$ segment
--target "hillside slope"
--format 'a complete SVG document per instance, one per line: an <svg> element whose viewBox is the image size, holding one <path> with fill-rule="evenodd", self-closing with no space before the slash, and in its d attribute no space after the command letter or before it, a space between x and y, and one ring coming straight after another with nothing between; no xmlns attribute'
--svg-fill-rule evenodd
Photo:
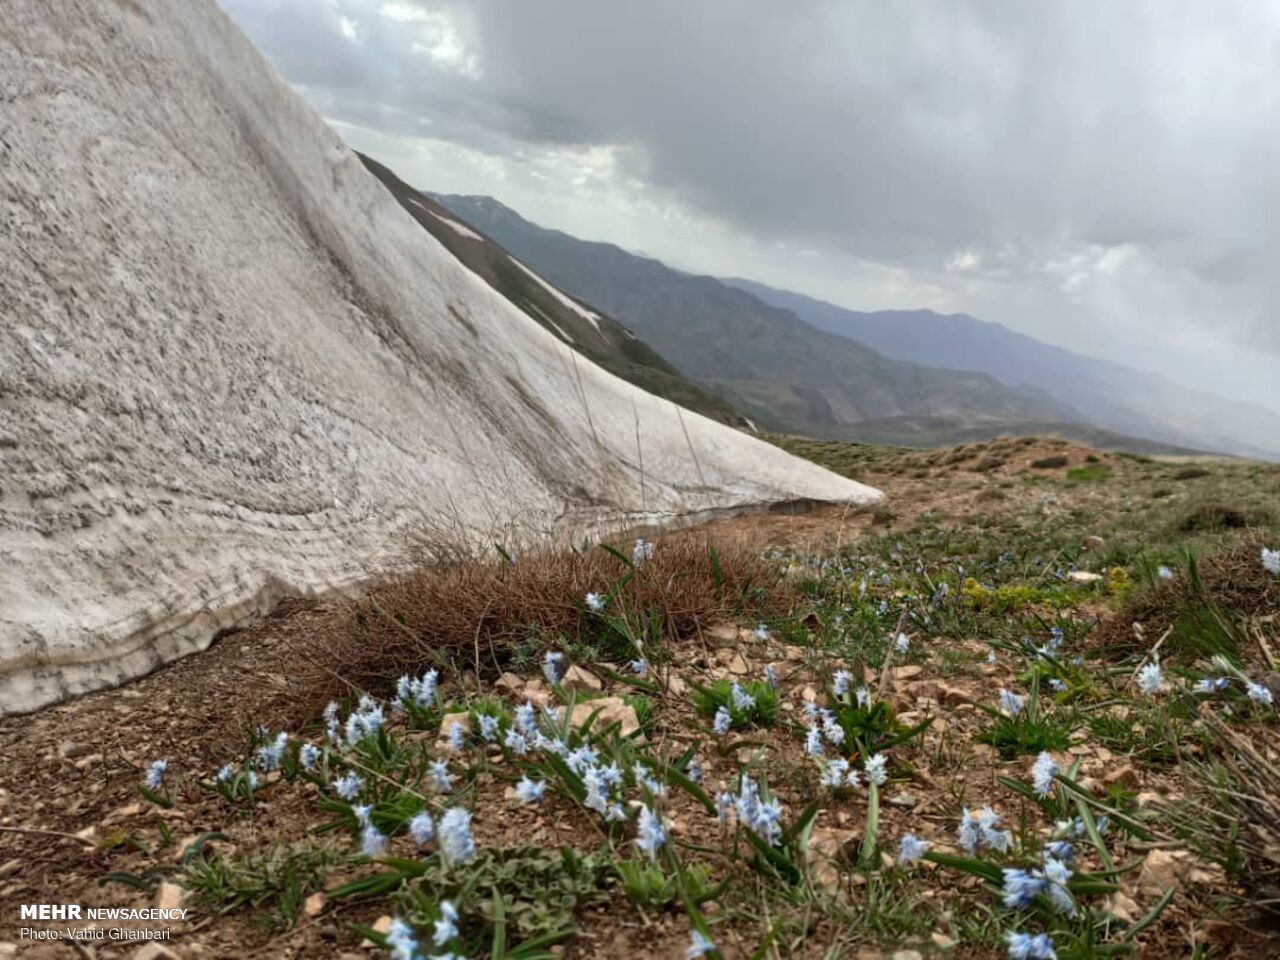
<svg viewBox="0 0 1280 960"><path fill-rule="evenodd" d="M1112 430L1169 443L1269 459L1280 459L1280 415L1264 408L1181 387L1166 378L1047 344L996 323L981 321L965 314L943 315L928 310L856 312L820 300L741 279L725 281L830 332L856 339L891 357L935 367L959 368L989 374L1009 386L1034 384L1073 406L1092 422Z"/></svg>
<svg viewBox="0 0 1280 960"><path fill-rule="evenodd" d="M710 417L735 426L745 426L743 419L720 398L693 384L624 326L592 307L576 302L508 254L498 243L455 219L449 211L399 178L393 171L368 156L358 155L368 169L389 189L409 214L460 261L547 330L580 353L612 373L648 391Z"/></svg>
<svg viewBox="0 0 1280 960"><path fill-rule="evenodd" d="M627 524L681 522L718 512L797 501L874 502L878 493L638 389L579 356L456 260L412 218L333 132L266 63L212 0L156 0L144 5L20 0L7 5L0 41L0 89L6 91L0 172L6 227L0 234L0 303L0 626L0 711L20 710L137 675L200 647L289 592L317 592L360 584L383 571L416 523L444 524L462 544L587 536Z"/></svg>
<svg viewBox="0 0 1280 960"><path fill-rule="evenodd" d="M619 318L689 378L710 388L762 426L829 437L847 437L849 426L863 420L907 416L947 417L969 423L991 420L1061 421L1078 419L1076 412L1037 388L1010 388L984 374L937 369L890 359L867 347L819 329L715 278L685 274L610 244L583 242L563 233L538 227L489 197L438 196L437 200L460 218L496 240L559 287Z"/></svg>

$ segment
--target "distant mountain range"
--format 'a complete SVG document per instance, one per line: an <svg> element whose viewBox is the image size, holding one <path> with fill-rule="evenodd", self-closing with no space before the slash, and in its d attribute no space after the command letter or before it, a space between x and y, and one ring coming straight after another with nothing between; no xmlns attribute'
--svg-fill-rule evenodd
<svg viewBox="0 0 1280 960"><path fill-rule="evenodd" d="M1263 407L1184 388L1166 378L1048 344L1005 327L964 314L943 315L927 310L855 311L805 296L739 278L725 281L826 331L850 337L891 357L931 366L950 366L987 373L1010 387L1033 383L1074 408L1090 422L1109 429L1154 440L1268 459L1280 459L1280 415Z"/></svg>
<svg viewBox="0 0 1280 960"><path fill-rule="evenodd" d="M453 214L494 239L561 289L619 319L689 378L716 393L760 427L830 438L856 439L863 421L891 422L895 418L940 418L970 427L988 423L996 433L1008 421L1052 423L1083 420L1079 413L1036 386L1008 386L984 373L943 369L892 359L845 336L824 331L784 310L712 277L689 275L610 244L585 242L561 232L540 228L490 197L432 196Z"/></svg>
<svg viewBox="0 0 1280 960"><path fill-rule="evenodd" d="M381 181L411 216L466 266L551 333L608 371L654 394L733 426L746 426L743 418L726 402L688 380L625 327L599 311L580 304L542 279L534 270L514 259L498 244L467 223L460 222L451 212L399 178L393 171L367 156L359 155L368 169Z"/></svg>

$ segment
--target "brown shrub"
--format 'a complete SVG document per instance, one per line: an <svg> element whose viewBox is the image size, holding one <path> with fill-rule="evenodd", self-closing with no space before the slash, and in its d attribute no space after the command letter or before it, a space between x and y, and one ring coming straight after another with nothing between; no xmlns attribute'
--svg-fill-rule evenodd
<svg viewBox="0 0 1280 960"><path fill-rule="evenodd" d="M1067 466L1068 462L1068 457L1064 455L1052 455L1035 460L1031 462L1030 467L1037 469L1053 469Z"/></svg>
<svg viewBox="0 0 1280 960"><path fill-rule="evenodd" d="M689 531L667 535L655 543L654 556L636 568L600 546L581 550L531 550L509 561L495 555L491 559L454 562L413 572L370 589L312 647L314 664L305 687L317 703L353 688L386 694L400 675L447 664L491 676L507 666L516 647L528 644L546 648L564 641L587 642L611 634L600 618L584 611L586 593L616 591L605 613L625 617L639 634L680 642L713 623L744 616L771 618L791 612L796 590L776 564L764 557L762 544L740 536L711 543L704 532ZM631 557L630 541L615 546L624 556Z"/></svg>
<svg viewBox="0 0 1280 960"><path fill-rule="evenodd" d="M1201 559L1197 562L1198 584L1189 577L1181 575L1171 582L1141 591L1119 611L1101 623L1091 638L1092 643L1118 656L1124 656L1138 649L1139 643L1133 632L1133 623L1142 623L1147 644L1153 643L1167 629L1174 625L1185 611L1210 605L1249 617L1265 615L1280 608L1280 579L1265 570L1260 561L1262 542L1255 537L1246 537L1230 549Z"/></svg>

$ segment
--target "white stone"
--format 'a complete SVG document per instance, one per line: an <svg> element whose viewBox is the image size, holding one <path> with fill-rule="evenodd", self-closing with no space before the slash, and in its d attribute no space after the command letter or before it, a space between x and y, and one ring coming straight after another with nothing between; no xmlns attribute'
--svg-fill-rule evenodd
<svg viewBox="0 0 1280 960"><path fill-rule="evenodd" d="M366 582L393 561L403 533L425 519L479 545L516 524L529 538L572 542L626 525L677 523L795 500L875 504L880 493L654 396L607 373L570 349L459 263L413 219L210 0L74 4L8 0L0 88L6 90L0 187L5 213L0 239L0 380L6 399L0 431L0 709L23 710L120 681L205 647L218 631L262 615L284 595L349 589Z"/></svg>

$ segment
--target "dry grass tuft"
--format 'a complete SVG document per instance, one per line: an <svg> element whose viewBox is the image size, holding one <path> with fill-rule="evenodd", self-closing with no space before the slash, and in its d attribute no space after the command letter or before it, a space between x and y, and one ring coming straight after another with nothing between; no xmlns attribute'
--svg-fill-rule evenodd
<svg viewBox="0 0 1280 960"><path fill-rule="evenodd" d="M441 565L426 567L371 589L312 647L313 666L304 685L319 701L355 688L385 695L400 675L444 665L492 676L509 664L515 650L587 643L606 635L621 638L584 607L585 594L617 592L605 613L626 619L634 633L676 642L694 636L710 624L737 617L773 618L791 611L796 594L775 563L764 558L762 544L742 535L710 542L704 533L688 532L669 534L656 542L653 557L637 567L630 565L631 539L613 544L621 557L600 546L581 550L534 550L509 560L495 552L481 560L446 545L418 544L419 555L453 558Z"/></svg>
<svg viewBox="0 0 1280 960"><path fill-rule="evenodd" d="M1137 651L1141 645L1134 633L1133 624L1142 624L1148 643L1178 622L1180 616L1194 608L1203 609L1207 607L1231 611L1237 616L1247 618L1264 616L1280 608L1280 580L1265 570L1260 561L1261 540L1247 536L1227 550L1201 559L1196 563L1194 575L1180 574L1173 582L1141 591L1117 613L1102 623L1093 635L1093 643L1118 656L1124 656Z"/></svg>

